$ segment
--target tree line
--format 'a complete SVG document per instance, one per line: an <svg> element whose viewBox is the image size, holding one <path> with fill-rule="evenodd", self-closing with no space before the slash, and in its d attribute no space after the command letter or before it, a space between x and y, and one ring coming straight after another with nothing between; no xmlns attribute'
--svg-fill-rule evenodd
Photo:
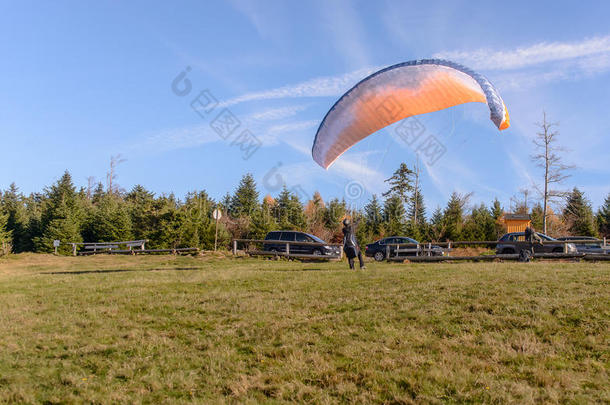
<svg viewBox="0 0 610 405"><path fill-rule="evenodd" d="M301 201L298 195L284 187L278 195L261 197L252 174L244 175L234 191L216 202L205 190L189 192L182 200L171 194L156 195L141 185L137 185L127 192L114 186L85 188L76 188L69 172L65 172L58 181L38 192L25 196L14 183L0 193L0 239L2 252L52 252L54 239L63 242L58 251L66 254L71 252L70 242L104 242L141 239L148 239L150 248L198 247L205 250L214 248L215 220L211 217L214 209L223 211L218 230L219 246L228 247L232 238L262 239L269 231L283 229L310 232L329 242L341 242L341 220L347 216L360 220L358 235L360 243L366 244L385 236L406 235L421 241L468 240L496 240L505 230L501 219L505 211L497 198L488 206L484 204L470 205L470 196L454 192L444 208L439 207L428 213L420 185L416 180L417 172L403 163L387 181L388 189L381 197L374 195L362 209L352 209L345 199L332 198L325 202L318 191L309 201ZM539 203L529 208L527 200L510 207L511 212L531 214L534 227L540 230L546 217L549 233L557 235L610 236L610 193L595 215L588 199L577 187L567 194L565 206L561 212L544 214L544 208Z"/></svg>

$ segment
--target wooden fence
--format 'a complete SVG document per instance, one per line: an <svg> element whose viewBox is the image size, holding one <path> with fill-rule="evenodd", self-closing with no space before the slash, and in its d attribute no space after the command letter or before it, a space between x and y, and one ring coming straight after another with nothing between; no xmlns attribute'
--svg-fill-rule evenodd
<svg viewBox="0 0 610 405"><path fill-rule="evenodd" d="M138 254L161 253L169 253L173 254L186 253L195 253L199 252L199 248L181 248L159 249L145 249L145 245L149 240L136 240L134 241L104 242L90 243L70 243L74 256L81 255L92 255L101 253L110 254L129 254L134 255ZM78 246L83 246L84 251L77 252Z"/></svg>
<svg viewBox="0 0 610 405"><path fill-rule="evenodd" d="M338 244L330 244L314 242L304 242L273 240L244 239L233 239L233 254L237 255L238 249L240 244L246 246L245 252L249 255L276 256L280 256L294 258L301 258L321 260L342 259L342 245ZM297 252L298 248L291 249L291 246L296 247L304 246L311 247L312 254ZM263 245L263 249L250 249L251 244L258 245ZM329 247L335 250L329 254L324 247ZM273 245L272 249L265 251L265 245ZM319 250L314 248L319 246Z"/></svg>
<svg viewBox="0 0 610 405"><path fill-rule="evenodd" d="M485 246L489 247L501 244L511 245L517 243L528 243L524 241L449 241L445 242L410 243L398 244L386 244L386 250L385 259L389 261L403 261L407 259L413 262L426 262L456 260L490 260L501 259L512 260L520 258L518 252L511 254L503 254L472 256L451 256L450 254L454 246ZM548 241L544 242L550 245L563 245L563 252L547 253L534 253L533 258L579 258L587 256L589 259L596 258L600 260L610 260L610 245L607 244L606 237L602 239L597 239L558 241L560 240ZM602 249L607 254L601 254L569 253L567 249L569 244L579 245L580 244L600 244ZM404 253L415 253L415 256L405 257ZM394 256L391 256L392 247L395 247L394 252ZM434 255L439 251L438 247L443 255Z"/></svg>

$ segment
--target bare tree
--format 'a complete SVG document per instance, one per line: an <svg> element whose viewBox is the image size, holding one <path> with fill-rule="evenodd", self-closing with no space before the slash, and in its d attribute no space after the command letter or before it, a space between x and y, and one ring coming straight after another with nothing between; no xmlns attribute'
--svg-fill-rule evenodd
<svg viewBox="0 0 610 405"><path fill-rule="evenodd" d="M530 199L529 197L530 193L530 189L526 188L520 188L519 193L523 196L521 197L518 193L510 198L511 208L512 212L516 214L521 214L525 215L529 214Z"/></svg>
<svg viewBox="0 0 610 405"><path fill-rule="evenodd" d="M559 132L555 129L558 125L558 123L547 122L546 112L543 111L543 122L535 124L541 129L537 134L533 142L536 147L536 154L531 156L532 161L540 168L544 170L544 182L542 186L535 186L540 194L543 201L543 233L547 232L548 207L550 203L555 201L560 198L565 197L567 193L556 188L560 184L570 176L567 171L574 168L574 166L564 164L559 153L566 150L556 145Z"/></svg>
<svg viewBox="0 0 610 405"><path fill-rule="evenodd" d="M90 176L88 177L87 178L87 199L90 200L91 200L92 196L92 192L94 187L95 187L95 178L94 176Z"/></svg>
<svg viewBox="0 0 610 405"><path fill-rule="evenodd" d="M110 170L107 174L107 192L110 194L120 191L118 185L112 183L117 179L116 169L118 165L126 161L126 159L122 158L122 154L117 154L119 155L111 156L110 166Z"/></svg>

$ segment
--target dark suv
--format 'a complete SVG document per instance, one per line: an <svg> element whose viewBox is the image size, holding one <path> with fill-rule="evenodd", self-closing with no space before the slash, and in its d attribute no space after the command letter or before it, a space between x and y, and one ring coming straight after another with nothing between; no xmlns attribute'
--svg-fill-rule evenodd
<svg viewBox="0 0 610 405"><path fill-rule="evenodd" d="M381 261L385 259L388 245L390 245L390 256L395 256L396 248L393 244L418 244L419 242L411 238L399 236L393 236L391 237L384 238L366 246L365 253L366 256L372 257L377 261ZM438 246L432 246L432 256L443 256L443 249ZM415 256L417 252L404 252L404 256ZM411 248L416 248L416 246L412 246ZM421 247L427 247L422 245ZM408 247L403 247L404 249Z"/></svg>
<svg viewBox="0 0 610 405"><path fill-rule="evenodd" d="M525 240L525 232L514 232L503 235L499 240L499 242L496 247L496 254L514 254L518 253L522 250L530 250L530 243ZM534 253L564 253L564 244L559 242L558 240L541 233L535 233L541 238L544 243L536 242L535 241L533 247ZM577 250L574 244L569 243L567 246L567 253L577 253Z"/></svg>
<svg viewBox="0 0 610 405"><path fill-rule="evenodd" d="M272 231L266 235L265 240L274 241L282 241L280 242L264 243L263 248L264 251L275 252L286 252L286 242L301 242L320 243L325 245L308 245L290 244L290 253L297 254L325 255L338 256L340 255L340 248L335 246L329 246L328 243L313 235L297 231Z"/></svg>

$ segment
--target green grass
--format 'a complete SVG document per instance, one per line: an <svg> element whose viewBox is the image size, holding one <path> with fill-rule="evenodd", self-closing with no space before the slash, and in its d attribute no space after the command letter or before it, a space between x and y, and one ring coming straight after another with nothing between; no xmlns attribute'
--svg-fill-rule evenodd
<svg viewBox="0 0 610 405"><path fill-rule="evenodd" d="M0 402L15 403L228 403L290 402L337 403L609 403L610 264L585 263L511 263L407 264L370 263L367 271L348 271L346 263L306 263L268 260L177 257L55 257L43 255L23 255L0 259Z"/></svg>

